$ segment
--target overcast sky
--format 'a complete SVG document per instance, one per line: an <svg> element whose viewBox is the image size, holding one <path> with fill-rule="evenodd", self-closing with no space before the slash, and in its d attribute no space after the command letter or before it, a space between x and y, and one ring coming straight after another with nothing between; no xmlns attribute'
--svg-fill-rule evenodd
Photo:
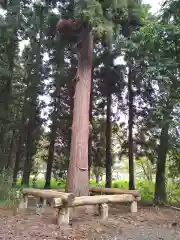
<svg viewBox="0 0 180 240"><path fill-rule="evenodd" d="M143 0L143 3L150 4L152 7L152 12L157 12L159 10L160 6L160 4L164 1L162 0Z"/></svg>

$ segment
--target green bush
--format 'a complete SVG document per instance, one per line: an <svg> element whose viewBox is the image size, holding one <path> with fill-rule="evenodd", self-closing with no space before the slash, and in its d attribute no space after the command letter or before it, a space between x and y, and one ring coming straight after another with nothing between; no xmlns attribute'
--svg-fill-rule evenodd
<svg viewBox="0 0 180 240"><path fill-rule="evenodd" d="M178 185L176 184L172 184L172 183L168 185L167 190L167 194L168 200L170 204L175 204L179 206L180 206L180 189Z"/></svg>
<svg viewBox="0 0 180 240"><path fill-rule="evenodd" d="M0 205L3 205L4 207L11 208L17 208L17 207L19 204L21 192L21 189L20 189L16 187L12 187L12 172L9 170L3 170L0 174Z"/></svg>
<svg viewBox="0 0 180 240"><path fill-rule="evenodd" d="M100 187L104 186L104 182L102 181L100 181L97 185L96 180L90 180L89 184L91 185L89 186L93 186Z"/></svg>
<svg viewBox="0 0 180 240"><path fill-rule="evenodd" d="M128 181L118 180L112 182L112 187L115 188L128 189Z"/></svg>
<svg viewBox="0 0 180 240"><path fill-rule="evenodd" d="M137 182L136 186L137 190L139 190L141 194L141 197L142 201L153 200L154 192L154 184L151 182L144 181L140 181L138 182Z"/></svg>
<svg viewBox="0 0 180 240"><path fill-rule="evenodd" d="M136 189L140 191L142 200L152 200L153 198L154 191L154 187L153 183L148 182L144 181L137 181L136 184ZM114 180L112 186L115 188L128 189L129 184L128 181L118 180L115 181Z"/></svg>
<svg viewBox="0 0 180 240"><path fill-rule="evenodd" d="M41 178L40 178L35 181L34 180L33 178L30 178L29 187L37 188L41 189L44 188L45 183L45 179ZM54 189L65 188L65 183L63 179L61 179L57 181L53 178L51 178L51 188ZM21 186L21 178L19 178L17 182L17 186Z"/></svg>

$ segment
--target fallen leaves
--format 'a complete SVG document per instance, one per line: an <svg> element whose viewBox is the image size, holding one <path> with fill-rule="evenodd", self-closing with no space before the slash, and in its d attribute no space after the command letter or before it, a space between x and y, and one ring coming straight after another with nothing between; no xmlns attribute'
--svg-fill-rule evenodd
<svg viewBox="0 0 180 240"><path fill-rule="evenodd" d="M126 240L126 234L128 234L129 239L133 238L138 240L138 238L134 238L135 234L137 235L141 233L141 237L147 235L147 228L148 230L148 234L154 235L154 229L161 229L161 231L169 231L169 235L174 231L179 229L180 223L180 213L173 210L159 208L157 212L154 207L140 208L137 214L129 214L127 209L123 206L116 206L116 208L111 207L108 221L100 221L98 216L94 216L94 214L81 211L73 216L71 223L73 225L65 226L58 226L53 223L54 219L54 215L51 208L46 209L41 215L37 215L35 208L24 213L20 213L13 217L13 216L6 211L0 210L0 239L7 240L5 239L22 240L46 240L44 239L53 240L79 240L88 239L92 240L107 239L111 239ZM159 240L164 238L160 236L159 236ZM172 240L176 240L175 236ZM153 239L158 239L158 238L150 238Z"/></svg>

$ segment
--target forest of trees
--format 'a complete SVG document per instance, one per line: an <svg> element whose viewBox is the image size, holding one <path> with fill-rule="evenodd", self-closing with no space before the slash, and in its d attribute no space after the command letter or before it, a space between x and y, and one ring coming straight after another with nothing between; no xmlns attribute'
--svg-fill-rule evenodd
<svg viewBox="0 0 180 240"><path fill-rule="evenodd" d="M0 21L0 171L12 171L13 185L16 185L19 171L23 172L21 184L28 186L31 173L36 174L42 162L47 163L45 188L50 188L52 175L58 179L67 177L67 190L73 192L78 196L88 194L89 178L92 170L98 176L97 172L105 168L106 178L106 187L112 187L112 168L115 157L121 160L124 155L129 161L129 189L136 189L135 162L146 158L147 164L151 163L155 169L155 189L154 200L159 203L167 201L166 186L168 180L179 180L180 176L180 47L180 0L165 0L158 15L153 15L150 11L150 7L137 0L118 0L114 1L104 0L55 0L49 1L11 0L3 1Z"/></svg>

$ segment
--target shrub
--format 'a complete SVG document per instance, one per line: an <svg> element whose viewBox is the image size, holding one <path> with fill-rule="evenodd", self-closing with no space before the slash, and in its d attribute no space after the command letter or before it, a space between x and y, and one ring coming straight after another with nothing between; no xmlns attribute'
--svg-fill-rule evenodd
<svg viewBox="0 0 180 240"><path fill-rule="evenodd" d="M113 181L112 186L113 187L115 188L128 189L128 182L127 181L119 180L115 180L117 181Z"/></svg>
<svg viewBox="0 0 180 240"><path fill-rule="evenodd" d="M97 185L96 180L92 180L94 179L90 180L90 183L89 181L90 186L103 187L104 187L104 185L105 183L101 181L100 181Z"/></svg>
<svg viewBox="0 0 180 240"><path fill-rule="evenodd" d="M139 191L140 191L141 195L141 197L142 201L153 200L154 192L154 184L150 182L146 181L139 181L141 182L137 182L136 186Z"/></svg>
<svg viewBox="0 0 180 240"><path fill-rule="evenodd" d="M0 174L0 204L4 206L4 207L16 209L19 204L21 192L21 189L14 187L12 187L12 172L9 170L2 170Z"/></svg>
<svg viewBox="0 0 180 240"><path fill-rule="evenodd" d="M172 183L168 185L167 190L167 195L169 203L173 205L176 204L174 205L180 206L180 189L178 185L176 184L172 184Z"/></svg>
<svg viewBox="0 0 180 240"><path fill-rule="evenodd" d="M45 183L45 179L43 178L33 179L35 178L30 178L29 183L29 187L37 188L42 189L44 188ZM56 179L52 178L51 179L51 187L52 189L65 188L65 181L63 179L59 179L58 182ZM21 186L21 178L19 178L17 182L17 186ZM26 187L28 186L23 186Z"/></svg>

